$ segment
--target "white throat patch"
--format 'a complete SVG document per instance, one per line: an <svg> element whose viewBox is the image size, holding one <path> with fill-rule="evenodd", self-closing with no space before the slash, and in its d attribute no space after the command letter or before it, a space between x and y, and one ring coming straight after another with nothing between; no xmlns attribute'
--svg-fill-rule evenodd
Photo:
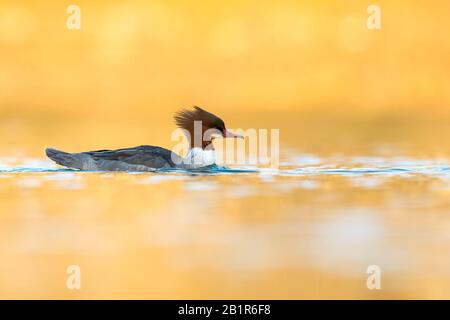
<svg viewBox="0 0 450 320"><path fill-rule="evenodd" d="M193 148L191 149L190 149L187 155L183 159L183 164L188 168L192 169L199 168L215 164L215 151L213 150L204 150L200 148Z"/></svg>

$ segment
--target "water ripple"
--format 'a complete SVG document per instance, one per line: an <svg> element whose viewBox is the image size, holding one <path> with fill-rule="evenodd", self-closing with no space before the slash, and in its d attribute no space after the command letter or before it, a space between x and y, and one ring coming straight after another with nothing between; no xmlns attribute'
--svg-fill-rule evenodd
<svg viewBox="0 0 450 320"><path fill-rule="evenodd" d="M162 174L180 174L193 176L210 175L243 174L256 174L269 177L278 175L283 176L322 175L337 175L346 176L369 175L391 176L395 175L402 176L414 174L447 176L450 172L450 166L442 159L438 162L432 159L419 160L415 159L398 159L392 160L386 159L383 163L380 158L362 157L349 158L348 160L339 159L339 162L333 163L333 159L327 159L320 162L317 157L312 161L307 161L306 163L286 162L278 169L269 168L247 167L230 167L215 165L193 170L175 169L159 169L148 172L128 172L132 174L140 173L145 174L153 174L157 173ZM81 172L80 170L64 168L59 168L52 166L47 167L42 166L42 162L37 162L38 166L20 166L0 163L0 174L27 173L62 173L67 172L74 173ZM105 174L104 171L84 171L82 172L99 173ZM304 157L298 157L296 160L304 159ZM108 174L113 174L113 172L108 172Z"/></svg>

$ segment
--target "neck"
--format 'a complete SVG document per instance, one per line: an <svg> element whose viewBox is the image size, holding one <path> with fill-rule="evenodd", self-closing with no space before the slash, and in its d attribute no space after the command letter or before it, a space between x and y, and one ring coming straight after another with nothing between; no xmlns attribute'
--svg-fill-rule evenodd
<svg viewBox="0 0 450 320"><path fill-rule="evenodd" d="M190 142L191 149L200 148L198 149L203 149L204 151L213 150L214 148L214 147L211 141L204 140L200 142L196 141L190 141Z"/></svg>

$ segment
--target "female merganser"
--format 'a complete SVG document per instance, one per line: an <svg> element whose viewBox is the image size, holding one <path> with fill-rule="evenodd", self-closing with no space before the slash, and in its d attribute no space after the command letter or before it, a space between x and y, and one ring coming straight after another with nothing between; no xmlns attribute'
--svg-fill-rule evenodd
<svg viewBox="0 0 450 320"><path fill-rule="evenodd" d="M183 129L190 143L188 153L184 158L169 150L161 147L145 145L131 148L112 150L103 150L75 153L69 153L50 148L45 149L46 155L52 160L58 164L67 167L83 170L106 171L151 171L155 169L177 168L184 169L195 169L215 164L214 148L212 142L217 133L224 138L230 137L243 138L243 136L235 134L227 130L223 120L213 114L206 111L199 107L195 106L193 110L188 110L184 109L176 113L174 117L176 124L179 128Z"/></svg>

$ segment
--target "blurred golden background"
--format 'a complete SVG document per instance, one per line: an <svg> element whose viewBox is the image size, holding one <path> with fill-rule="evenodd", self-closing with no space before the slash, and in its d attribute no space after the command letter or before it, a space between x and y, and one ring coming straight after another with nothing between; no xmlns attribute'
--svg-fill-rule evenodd
<svg viewBox="0 0 450 320"><path fill-rule="evenodd" d="M66 26L68 2L58 1L2 1L0 7L0 132L3 138L0 147L1 154L42 156L42 149L48 145L73 150L124 147L140 144L172 145L169 139L173 126L171 118L173 112L181 107L201 105L222 116L230 128L280 128L282 146L319 153L332 151L369 153L379 149L377 144L389 144L403 153L448 154L450 86L450 45L447 32L450 26L447 14L450 4L444 1L377 1L382 13L381 30L368 30L366 24L368 3L364 1L114 1L75 1L81 10L81 30L69 30ZM414 143L410 139L412 134L416 135Z"/></svg>

